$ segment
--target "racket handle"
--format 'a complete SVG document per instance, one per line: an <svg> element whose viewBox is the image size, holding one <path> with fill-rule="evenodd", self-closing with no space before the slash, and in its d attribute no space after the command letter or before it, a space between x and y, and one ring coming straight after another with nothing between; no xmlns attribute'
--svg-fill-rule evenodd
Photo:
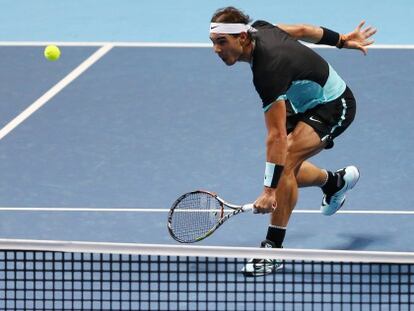
<svg viewBox="0 0 414 311"><path fill-rule="evenodd" d="M249 203L251 204L246 204L242 206L242 208L244 212L253 211L253 213L257 213L256 209L254 207L253 203Z"/></svg>

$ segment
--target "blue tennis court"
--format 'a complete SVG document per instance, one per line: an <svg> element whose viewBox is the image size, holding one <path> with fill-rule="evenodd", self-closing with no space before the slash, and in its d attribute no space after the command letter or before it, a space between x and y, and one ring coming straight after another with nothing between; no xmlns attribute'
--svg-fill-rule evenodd
<svg viewBox="0 0 414 311"><path fill-rule="evenodd" d="M260 99L253 86L251 68L243 63L227 68L214 53L208 39L208 22L214 10L229 4L219 0L202 3L183 0L172 3L160 0L149 3L130 1L62 1L58 3L5 0L0 15L3 21L0 49L0 206L0 239L13 239L136 243L177 245L169 235L166 226L168 209L180 194L197 189L212 190L230 202L240 204L252 202L262 190L266 133ZM361 170L361 179L340 212L330 218L319 213L322 192L316 188L301 189L298 204L290 221L283 247L298 249L404 252L413 252L414 218L413 181L414 135L412 130L414 90L411 86L414 69L414 48L410 32L414 7L409 1L399 0L391 8L385 3L363 2L351 0L346 5L358 9L348 18L343 18L341 5L319 0L309 8L300 3L278 4L265 0L259 6L243 0L236 4L254 17L275 22L320 24L342 31L350 31L364 18L379 29L374 46L365 57L356 51L314 47L340 74L353 91L357 100L357 116L350 128L335 141L335 148L322 152L312 160L316 164L332 171L353 163ZM257 247L266 234L269 215L244 214L233 218L199 246ZM57 43L63 53L58 62L49 62L43 58L43 48L49 43ZM9 259L16 264L20 256L17 252ZM327 6L335 13L323 14ZM331 267L331 275L339 272ZM159 299L165 300L162 289ZM352 303L352 292L347 294ZM234 273L236 281L241 275Z"/></svg>
<svg viewBox="0 0 414 311"><path fill-rule="evenodd" d="M42 239L53 236L57 239L165 243L173 243L166 233L166 210L181 193L200 188L215 191L231 202L243 203L252 201L261 189L260 182L264 157L264 129L262 111L251 82L250 67L241 65L228 68L218 61L210 48L172 47L115 47L2 139L1 169L3 177L0 189L1 207L13 207L2 212L1 236ZM412 251L412 199L410 195L413 151L411 128L412 113L410 98L414 95L409 83L409 74L414 68L412 49L372 49L366 58L352 51L318 49L320 53L341 72L358 98L358 113L355 122L345 134L339 138L333 150L323 152L315 158L315 163L333 170L349 164L360 166L362 177L356 189L350 195L343 211L348 213L326 218L318 213L321 196L319 189L302 189L296 212L291 221L286 243L295 247L314 248ZM0 51L4 64L2 93L1 122L4 126L101 47L62 46L62 60L51 64L41 57L42 46L13 47L3 46ZM244 215L232 221L205 243L215 245L254 246L264 234L268 216ZM110 212L58 212L63 208L108 208ZM395 118L390 114L397 102L400 113ZM234 234L241 228L245 228L248 238ZM129 212L117 212L115 208L134 208ZM40 207L56 208L52 211L35 210ZM19 58L15 59L12 49L18 50ZM33 207L31 211L22 211L21 207Z"/></svg>
<svg viewBox="0 0 414 311"><path fill-rule="evenodd" d="M7 0L1 14L4 32L0 52L2 63L0 91L1 171L0 203L2 219L0 236L41 239L51 237L74 240L172 243L165 229L166 210L181 193L200 188L215 191L228 201L240 204L254 200L261 191L265 132L260 100L253 87L250 68L241 64L227 68L211 50L208 38L208 23L213 11L228 4L218 0L195 4L187 0L177 1L174 5L162 0L147 2L81 2L64 0L58 3L22 1L18 4ZM405 18L414 8L410 2L399 0L392 8L383 3L358 2L351 0L347 5L359 8L348 20L334 17L341 11L337 4L318 1L308 8L299 3L279 4L266 0L259 6L243 0L237 5L253 17L288 23L319 23L342 31L351 30L364 18L379 30L375 37L377 45L366 56L351 50L317 49L336 69L355 93L358 107L356 120L330 151L323 152L313 160L317 164L332 171L352 163L361 169L361 181L349 197L342 214L325 218L318 213L321 197L319 189L303 189L285 241L288 246L311 248L413 251L412 236L413 199L410 195L413 155L411 122L413 118L411 78L414 65L412 42L404 29L410 29L410 19ZM205 243L217 245L255 246L264 234L268 216L242 215ZM57 62L46 62L42 56L45 42L59 42L63 57ZM23 111L37 104L40 108L28 113L27 119L16 121ZM243 227L250 233L241 239L233 234ZM327 6L337 13L328 16L319 14ZM167 21L181 21L173 31ZM158 16L166 22L151 23ZM70 209L90 208L79 213ZM85 71L73 76L80 66Z"/></svg>

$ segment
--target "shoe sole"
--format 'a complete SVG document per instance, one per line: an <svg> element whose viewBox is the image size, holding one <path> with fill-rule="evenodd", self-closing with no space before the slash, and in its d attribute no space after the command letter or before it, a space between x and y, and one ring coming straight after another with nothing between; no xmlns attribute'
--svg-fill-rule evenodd
<svg viewBox="0 0 414 311"><path fill-rule="evenodd" d="M354 188L354 187L357 183L358 182L360 177L360 173L357 167L353 166L349 166L345 168L345 177L348 173L352 176L350 181L344 178L345 182L346 182L344 194L349 191ZM320 210L323 215L330 216L334 214L340 209L341 209L345 202L346 198L345 194L344 198L339 206L336 210L332 211L326 210L324 211L322 205Z"/></svg>
<svg viewBox="0 0 414 311"><path fill-rule="evenodd" d="M347 183L347 187L346 191L351 190L356 184L359 180L360 176L360 173L357 167L353 166L350 166L345 168L345 177L348 171L352 173L352 179L350 183L349 184L345 178L345 180ZM356 179L355 177L356 175Z"/></svg>

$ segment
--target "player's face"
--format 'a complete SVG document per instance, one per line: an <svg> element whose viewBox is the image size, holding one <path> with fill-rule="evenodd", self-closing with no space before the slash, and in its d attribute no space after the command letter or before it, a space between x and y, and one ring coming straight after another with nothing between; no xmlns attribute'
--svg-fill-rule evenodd
<svg viewBox="0 0 414 311"><path fill-rule="evenodd" d="M210 38L213 43L213 47L214 51L229 67L238 61L243 52L243 48L240 42L239 36L234 36L226 34L210 34Z"/></svg>

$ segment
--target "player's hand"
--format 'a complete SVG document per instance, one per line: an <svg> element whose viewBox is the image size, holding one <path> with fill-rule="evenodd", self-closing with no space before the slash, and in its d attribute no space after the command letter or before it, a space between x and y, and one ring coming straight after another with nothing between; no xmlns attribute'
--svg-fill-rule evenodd
<svg viewBox="0 0 414 311"><path fill-rule="evenodd" d="M277 205L276 200L276 189L266 188L265 188L261 195L260 195L254 203L254 213L259 213L263 214L272 212L276 209Z"/></svg>
<svg viewBox="0 0 414 311"><path fill-rule="evenodd" d="M344 35L345 42L343 47L350 49L356 49L360 50L366 55L368 50L368 46L373 44L374 40L370 39L377 31L376 29L370 26L366 28L363 28L365 21L362 21L355 29L355 30L348 34Z"/></svg>

